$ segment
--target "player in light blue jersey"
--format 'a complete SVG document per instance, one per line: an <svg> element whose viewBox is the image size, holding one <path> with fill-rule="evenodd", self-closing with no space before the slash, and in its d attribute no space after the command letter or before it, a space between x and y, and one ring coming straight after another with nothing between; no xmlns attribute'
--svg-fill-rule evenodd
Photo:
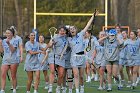
<svg viewBox="0 0 140 93"><path fill-rule="evenodd" d="M41 51L39 51L39 43L35 41L34 42L35 37L35 33L31 32L29 36L30 40L26 42L25 46L26 52L26 58L24 67L26 72L27 72L28 79L27 84L27 92L25 93L30 93L30 90L33 79L33 75L35 72L35 80L34 89L34 93L39 93L37 92L40 78L40 66L41 66L38 58L38 54L43 52Z"/></svg>
<svg viewBox="0 0 140 93"><path fill-rule="evenodd" d="M133 74L131 75L133 75L132 78L132 83L133 81L132 85L132 89L133 89L137 86L136 82L138 70L140 65L140 56L139 58L140 52L139 53L140 49L140 41L137 37L137 33L135 31L131 31L130 34L130 39L127 40L124 44L125 47L126 45L126 52L127 50L126 54L126 58L128 62L128 67L129 65L130 70Z"/></svg>
<svg viewBox="0 0 140 93"><path fill-rule="evenodd" d="M65 68L65 77L64 78L62 90L63 90L62 93L67 93L66 90L67 90L66 83L67 80L68 84L68 89L69 87L68 93L72 93L73 77L73 74L71 65L70 60L71 55L71 51L70 47L66 47L68 48L65 50L67 54L66 53L65 61L66 59Z"/></svg>
<svg viewBox="0 0 140 93"><path fill-rule="evenodd" d="M127 87L129 87L131 80L131 75L128 65L126 58L126 55L125 57L127 50L126 52L126 48L125 47L121 47L123 48L120 48L120 52L119 57L120 55L119 60L119 72L120 86L119 84L120 88L122 88L125 82L125 80L123 70L124 66L126 66L126 70L128 78L128 83ZM128 38L128 32L126 31L122 31L123 40L122 38L123 42L125 42Z"/></svg>
<svg viewBox="0 0 140 93"><path fill-rule="evenodd" d="M118 70L119 56L119 52L120 52L119 48L121 47L122 43L120 39L118 37L117 39L117 35L116 37L117 33L115 29L110 29L108 34L109 36L104 37L99 40L99 42L104 41L104 56L106 61L107 75L108 83L108 87L107 91L112 91L112 87L111 82L112 75L113 73L113 77L119 82L119 79L117 75L118 74Z"/></svg>
<svg viewBox="0 0 140 93"><path fill-rule="evenodd" d="M18 43L17 51L17 55L18 57L19 63L23 61L23 45L22 38L21 37L17 35L17 31L15 26L11 26L10 29L13 29L15 32L14 38L15 38L17 43Z"/></svg>
<svg viewBox="0 0 140 93"><path fill-rule="evenodd" d="M16 93L16 87L17 81L16 77L17 78L16 76L18 64L17 49L18 46L16 45L18 45L17 42L16 42L14 37L15 33L13 29L7 29L6 32L6 36L7 38L3 40L0 40L0 50L1 54L3 51L4 55L2 60L1 71L1 93L6 93L4 92L6 83L6 76L9 69L11 73L12 83L13 89L13 93Z"/></svg>
<svg viewBox="0 0 140 93"><path fill-rule="evenodd" d="M85 40L84 38L85 42L85 48L86 62L86 66L85 70L86 74L86 80L87 78L86 82L90 82L91 81L90 72L93 74L95 71L94 67L91 65L92 61L92 56L93 52L95 49L95 47L98 43L97 38L94 36L93 36L91 31L93 30L89 29L88 29L85 34ZM89 69L92 68L92 70ZM97 74L96 75L97 77Z"/></svg>
<svg viewBox="0 0 140 93"><path fill-rule="evenodd" d="M66 35L66 31L65 26L60 26L58 30L58 34L53 38L52 43L53 41L52 45L52 49L51 53L50 51L51 55L49 53L48 58L49 56L48 60L50 71L49 84L49 88L48 92L51 93L52 93L52 85L54 81L55 73L56 68L58 73L58 77L57 84L56 93L60 93L61 89L62 88L60 88L63 82L64 75L65 71L65 62L66 50L63 54L63 57L61 58L60 59L61 55L61 54L64 48L67 44L68 43L67 40ZM52 56L51 58L49 57Z"/></svg>
<svg viewBox="0 0 140 93"><path fill-rule="evenodd" d="M45 51L42 50L44 49L48 46L46 45L48 44L44 43L44 37L45 36L41 35L39 37L39 47L40 51L44 52L43 53L39 53L38 55L39 59L39 62L42 63L42 61L45 63L41 66L40 70L42 70L44 75L45 81L45 89L49 89L48 88L49 81L48 83L49 80L48 75L47 69L48 71L48 62L46 58L44 61L43 60L45 56L46 52L48 53L47 50Z"/></svg>
<svg viewBox="0 0 140 93"><path fill-rule="evenodd" d="M16 32L15 33L14 37L18 45L16 46L18 46L17 49L17 54L19 64L21 62L23 62L23 45L22 38L21 37L17 35L17 31L15 26L11 26L10 29L12 29ZM13 87L13 85L11 88L12 91ZM18 89L18 86L15 88ZM17 75L17 77L18 77L18 76Z"/></svg>
<svg viewBox="0 0 140 93"><path fill-rule="evenodd" d="M74 77L75 82L76 92L77 93L84 93L84 81L83 74L84 76L83 72L84 74L85 63L84 52L83 54L85 46L84 43L84 37L85 33L88 29L92 22L94 18L94 14L90 19L86 26L83 30L78 33L77 30L78 29L74 26L70 26L70 29L71 37L68 38L69 44L71 48L71 57L70 61L72 66ZM79 82L80 84L80 92L79 91Z"/></svg>
<svg viewBox="0 0 140 93"><path fill-rule="evenodd" d="M116 24L115 27L115 28L117 32L117 38L122 39L123 39L121 28L121 25L120 24Z"/></svg>
<svg viewBox="0 0 140 93"><path fill-rule="evenodd" d="M105 89L105 85L106 83L104 77L105 65L106 67L105 63L104 50L104 46L103 42L101 42L95 46L95 49L93 53L94 65L95 65L97 69L97 73L99 73L100 77L100 85L98 89L101 90ZM99 34L99 39L104 37L106 35L104 31L101 31Z"/></svg>

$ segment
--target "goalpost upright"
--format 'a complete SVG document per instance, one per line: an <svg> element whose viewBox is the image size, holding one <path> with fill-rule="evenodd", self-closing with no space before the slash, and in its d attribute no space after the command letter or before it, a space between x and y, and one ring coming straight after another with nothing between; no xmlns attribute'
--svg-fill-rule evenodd
<svg viewBox="0 0 140 93"><path fill-rule="evenodd" d="M55 16L53 15L58 16L90 16L93 14L91 13L50 13L42 12L40 13L36 11L36 3L37 5L36 0L34 0L34 29L36 29L36 16L53 16L51 15ZM98 17L99 16L104 16L105 18L105 27L109 26L108 25L108 0L105 0L105 13L99 13Z"/></svg>

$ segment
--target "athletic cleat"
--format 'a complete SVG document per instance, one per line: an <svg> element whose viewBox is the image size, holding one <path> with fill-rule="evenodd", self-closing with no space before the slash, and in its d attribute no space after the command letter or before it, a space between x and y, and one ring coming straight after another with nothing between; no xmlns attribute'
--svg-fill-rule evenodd
<svg viewBox="0 0 140 93"><path fill-rule="evenodd" d="M105 83L104 85L103 83L103 87L101 87L105 90L107 88Z"/></svg>
<svg viewBox="0 0 140 93"><path fill-rule="evenodd" d="M30 93L30 91L25 92L28 93Z"/></svg>
<svg viewBox="0 0 140 93"><path fill-rule="evenodd" d="M138 78L137 76L136 84L138 85L140 80L139 76Z"/></svg>
<svg viewBox="0 0 140 93"><path fill-rule="evenodd" d="M89 75L86 81L87 82L91 82L91 79Z"/></svg>
<svg viewBox="0 0 140 93"><path fill-rule="evenodd" d="M67 89L68 88L64 87L63 86L62 93L66 93Z"/></svg>
<svg viewBox="0 0 140 93"><path fill-rule="evenodd" d="M118 86L118 90L121 90L123 88L120 86Z"/></svg>
<svg viewBox="0 0 140 93"><path fill-rule="evenodd" d="M129 88L131 88L131 81L128 81L128 83L126 87Z"/></svg>
<svg viewBox="0 0 140 93"><path fill-rule="evenodd" d="M80 91L80 93L84 93L84 86L81 86Z"/></svg>
<svg viewBox="0 0 140 93"><path fill-rule="evenodd" d="M92 81L90 80L92 79L86 81L87 83Z"/></svg>
<svg viewBox="0 0 140 93"><path fill-rule="evenodd" d="M71 90L70 88L68 93L72 93L72 88Z"/></svg>
<svg viewBox="0 0 140 93"><path fill-rule="evenodd" d="M117 82L115 78L114 79L114 84L118 83Z"/></svg>
<svg viewBox="0 0 140 93"><path fill-rule="evenodd" d="M48 93L52 93L52 86L49 86Z"/></svg>
<svg viewBox="0 0 140 93"><path fill-rule="evenodd" d="M107 91L108 92L112 91L112 89L110 88L108 88Z"/></svg>
<svg viewBox="0 0 140 93"><path fill-rule="evenodd" d="M121 80L121 87L124 87L126 84L125 80Z"/></svg>
<svg viewBox="0 0 140 93"><path fill-rule="evenodd" d="M49 85L47 85L43 88L45 89L49 89Z"/></svg>
<svg viewBox="0 0 140 93"><path fill-rule="evenodd" d="M94 80L94 81L98 81L98 77L99 79L98 74L96 74Z"/></svg>
<svg viewBox="0 0 140 93"><path fill-rule="evenodd" d="M132 86L130 85L125 86L128 88L129 88Z"/></svg>
<svg viewBox="0 0 140 93"><path fill-rule="evenodd" d="M56 93L60 93L60 88L56 88Z"/></svg>
<svg viewBox="0 0 140 93"><path fill-rule="evenodd" d="M16 93L16 89L13 89L13 93Z"/></svg>
<svg viewBox="0 0 140 93"><path fill-rule="evenodd" d="M104 88L100 86L98 89L99 90L104 90Z"/></svg>
<svg viewBox="0 0 140 93"><path fill-rule="evenodd" d="M91 76L91 80L94 80L94 76Z"/></svg>
<svg viewBox="0 0 140 93"><path fill-rule="evenodd" d="M34 91L34 93L39 93L36 91Z"/></svg>

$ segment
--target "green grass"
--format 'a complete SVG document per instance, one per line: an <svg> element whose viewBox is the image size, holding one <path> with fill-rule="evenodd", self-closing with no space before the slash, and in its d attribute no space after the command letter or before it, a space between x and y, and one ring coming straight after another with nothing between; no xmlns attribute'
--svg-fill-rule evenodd
<svg viewBox="0 0 140 93"><path fill-rule="evenodd" d="M18 82L19 90L18 88L17 93L26 93L26 89L27 75L25 71L24 70L24 63L22 63L19 65L18 72ZM85 83L85 93L107 93L106 90L100 91L97 90L98 86L99 86L99 82L92 81L91 83ZM109 93L140 93L140 85L134 90L132 90L128 88L124 88L121 90L117 90L117 85L116 87L113 83L113 91ZM44 81L43 73L41 71L41 78L38 92L41 93L47 93L47 90L44 89L45 82ZM7 78L6 87L6 93L12 93L12 91L10 89L11 84L10 81L9 82ZM55 93L56 84L55 83L53 90L54 88L54 92L52 93ZM33 89L31 89L31 93L33 93ZM73 89L73 93L75 93L75 89Z"/></svg>

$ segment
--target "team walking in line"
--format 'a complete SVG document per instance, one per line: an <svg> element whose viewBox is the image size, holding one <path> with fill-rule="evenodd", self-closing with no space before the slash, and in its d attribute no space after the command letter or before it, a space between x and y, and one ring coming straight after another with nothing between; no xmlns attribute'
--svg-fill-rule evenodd
<svg viewBox="0 0 140 93"><path fill-rule="evenodd" d="M140 79L140 28L136 31L132 31L130 32L121 30L121 25L117 24L114 29L110 29L109 31L100 31L97 39L92 33L91 29L89 29L93 21L96 14L93 14L85 27L79 33L76 26L60 26L58 29L58 33L54 35L51 39L47 45L44 41L44 36L39 34L39 42L35 41L35 33L31 32L29 35L29 41L27 41L25 45L26 55L24 69L26 71L28 79L27 84L26 93L30 93L31 86L34 86L34 93L39 93L38 89L40 81L40 71L43 71L45 83L45 89L47 89L49 93L53 93L53 87L55 79L57 78L57 82L56 93L68 93L72 93L73 87L74 87L76 93L85 93L84 86L84 75L86 75L86 82L91 82L91 79L99 80L99 86L98 90L103 90L112 91L112 77L117 84L118 91L123 88L126 82L124 77L123 68L126 67L127 77L128 75L128 80L127 87L130 87L131 89L135 89ZM8 71L10 70L10 77L11 75L13 93L16 93L17 85L18 85L17 80L17 70L20 62L23 62L23 45L22 38L17 35L16 27L12 26L6 30L6 39L0 40L0 51L3 55L1 69L1 93L5 93L6 79ZM66 86L67 86L66 81L68 81L68 92ZM50 72L48 76L48 71ZM97 79L97 74L99 76ZM83 73L86 72L86 74Z"/></svg>

